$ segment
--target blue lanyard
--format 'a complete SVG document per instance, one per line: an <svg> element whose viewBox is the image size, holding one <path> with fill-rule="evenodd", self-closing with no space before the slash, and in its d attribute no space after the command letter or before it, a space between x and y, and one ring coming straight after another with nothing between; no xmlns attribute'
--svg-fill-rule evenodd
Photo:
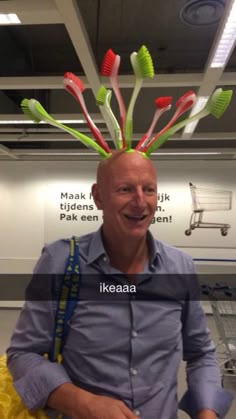
<svg viewBox="0 0 236 419"><path fill-rule="evenodd" d="M79 251L78 238L74 236L70 239L70 253L68 258L64 277L61 284L56 313L55 320L55 325L53 339L52 348L49 353L49 359L52 361L62 362L62 350L65 339L68 329L68 324L71 317L79 299L80 270L79 263Z"/></svg>

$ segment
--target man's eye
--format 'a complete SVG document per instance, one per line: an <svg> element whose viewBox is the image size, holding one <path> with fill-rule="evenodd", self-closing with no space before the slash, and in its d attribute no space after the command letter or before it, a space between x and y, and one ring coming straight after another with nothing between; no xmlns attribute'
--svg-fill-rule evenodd
<svg viewBox="0 0 236 419"><path fill-rule="evenodd" d="M147 187L146 189L145 187L145 192L152 194L155 194L156 193L156 189L153 187Z"/></svg>
<svg viewBox="0 0 236 419"><path fill-rule="evenodd" d="M124 193L126 193L130 191L130 188L128 187L121 187L120 189L119 187L119 192Z"/></svg>

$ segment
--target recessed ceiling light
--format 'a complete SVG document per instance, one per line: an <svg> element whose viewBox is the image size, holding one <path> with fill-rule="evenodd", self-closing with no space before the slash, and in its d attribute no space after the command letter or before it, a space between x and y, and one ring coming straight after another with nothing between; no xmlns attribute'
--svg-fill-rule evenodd
<svg viewBox="0 0 236 419"><path fill-rule="evenodd" d="M180 12L180 17L183 22L193 26L201 26L213 24L217 23L220 19L224 12L225 6L224 2L221 0L193 0L187 2L183 7Z"/></svg>
<svg viewBox="0 0 236 419"><path fill-rule="evenodd" d="M12 14L0 14L0 23L1 25L14 24L21 24L21 22L19 18L16 14L10 13Z"/></svg>

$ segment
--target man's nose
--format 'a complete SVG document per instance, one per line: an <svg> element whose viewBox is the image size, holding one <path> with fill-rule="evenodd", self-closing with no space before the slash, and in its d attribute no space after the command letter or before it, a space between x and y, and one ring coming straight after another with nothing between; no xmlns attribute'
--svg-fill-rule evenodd
<svg viewBox="0 0 236 419"><path fill-rule="evenodd" d="M141 189L143 188L137 188L134 193L133 201L136 206L141 207L145 206L145 195L143 190Z"/></svg>

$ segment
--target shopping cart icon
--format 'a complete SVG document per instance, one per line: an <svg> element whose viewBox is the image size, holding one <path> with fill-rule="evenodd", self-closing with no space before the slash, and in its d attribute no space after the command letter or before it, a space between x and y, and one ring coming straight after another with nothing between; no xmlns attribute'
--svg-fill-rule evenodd
<svg viewBox="0 0 236 419"><path fill-rule="evenodd" d="M203 217L205 212L216 211L224 211L231 210L232 206L232 191L217 190L213 189L199 188L191 183L189 183L191 194L192 199L193 211L191 215L189 228L185 232L185 236L190 236L193 230L197 228L213 228L220 229L221 235L225 237L228 233L228 229L232 226L224 223L206 222L203 221Z"/></svg>

